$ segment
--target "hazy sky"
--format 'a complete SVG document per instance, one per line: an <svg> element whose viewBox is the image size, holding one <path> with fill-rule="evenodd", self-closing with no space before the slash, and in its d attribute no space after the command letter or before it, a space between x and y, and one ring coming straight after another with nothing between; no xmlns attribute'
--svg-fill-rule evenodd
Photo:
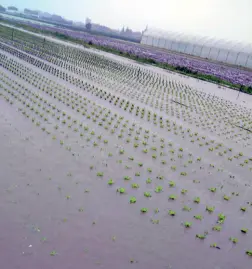
<svg viewBox="0 0 252 269"><path fill-rule="evenodd" d="M122 26L128 26L135 30L143 30L146 26L158 28L170 31L182 32L190 34L196 34L241 41L252 42L252 0L151 0L57 0L1 0L1 4L5 6L14 5L21 9L26 8L37 9L61 15L68 19L79 21L85 21L85 17L90 17L93 22L103 24L116 29L122 28Z"/></svg>

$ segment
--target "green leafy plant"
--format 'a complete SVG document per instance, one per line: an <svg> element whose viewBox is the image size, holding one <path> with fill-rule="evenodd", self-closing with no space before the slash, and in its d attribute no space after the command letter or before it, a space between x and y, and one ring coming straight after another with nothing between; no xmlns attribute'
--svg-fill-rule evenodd
<svg viewBox="0 0 252 269"><path fill-rule="evenodd" d="M136 176L140 176L140 172L136 172L135 175Z"/></svg>
<svg viewBox="0 0 252 269"><path fill-rule="evenodd" d="M223 226L221 226L215 225L217 226L213 226L212 230L217 231L221 231L222 227Z"/></svg>
<svg viewBox="0 0 252 269"><path fill-rule="evenodd" d="M215 209L215 207L207 206L206 207L206 211L210 212L208 213L213 213Z"/></svg>
<svg viewBox="0 0 252 269"><path fill-rule="evenodd" d="M218 216L218 222L219 224L223 224L226 218L227 217L223 214L221 212Z"/></svg>
<svg viewBox="0 0 252 269"><path fill-rule="evenodd" d="M155 188L155 192L158 193L159 193L163 191L163 187L162 186L158 186Z"/></svg>
<svg viewBox="0 0 252 269"><path fill-rule="evenodd" d="M238 239L233 237L230 237L229 240L235 244L238 243Z"/></svg>
<svg viewBox="0 0 252 269"><path fill-rule="evenodd" d="M149 177L146 181L147 184L151 184L152 182L152 181Z"/></svg>
<svg viewBox="0 0 252 269"><path fill-rule="evenodd" d="M190 222L184 222L184 226L187 228L190 228L192 225L192 223Z"/></svg>
<svg viewBox="0 0 252 269"><path fill-rule="evenodd" d="M176 185L174 181L169 181L169 186L171 187L175 187Z"/></svg>
<svg viewBox="0 0 252 269"><path fill-rule="evenodd" d="M118 188L117 191L118 192L121 194L124 194L125 193L125 189L123 188Z"/></svg>
<svg viewBox="0 0 252 269"><path fill-rule="evenodd" d="M103 176L103 172L97 172L97 176L102 177Z"/></svg>
<svg viewBox="0 0 252 269"><path fill-rule="evenodd" d="M248 256L252 256L252 250L247 250L246 253Z"/></svg>
<svg viewBox="0 0 252 269"><path fill-rule="evenodd" d="M130 197L130 203L136 203L136 197Z"/></svg>
<svg viewBox="0 0 252 269"><path fill-rule="evenodd" d="M241 231L242 233L246 234L248 231L248 229L246 228L242 228Z"/></svg>
<svg viewBox="0 0 252 269"><path fill-rule="evenodd" d="M217 189L215 188L209 188L209 191L213 192L214 193L215 193Z"/></svg>
<svg viewBox="0 0 252 269"><path fill-rule="evenodd" d="M135 183L133 183L132 182L131 187L135 189L139 188L139 184Z"/></svg>
<svg viewBox="0 0 252 269"><path fill-rule="evenodd" d="M247 208L245 207L241 207L240 210L244 212L246 212Z"/></svg>
<svg viewBox="0 0 252 269"><path fill-rule="evenodd" d="M144 192L144 196L147 197L151 197L152 196L150 192Z"/></svg>
<svg viewBox="0 0 252 269"><path fill-rule="evenodd" d="M220 247L215 243L214 243L210 245L211 248L215 248L220 249Z"/></svg>
<svg viewBox="0 0 252 269"><path fill-rule="evenodd" d="M185 194L189 191L186 189L182 189L181 192L181 194Z"/></svg>
<svg viewBox="0 0 252 269"><path fill-rule="evenodd" d="M199 204L200 202L200 197L195 197L194 200L194 202Z"/></svg>
<svg viewBox="0 0 252 269"><path fill-rule="evenodd" d="M224 195L223 198L224 200L229 201L230 199L230 197L226 195Z"/></svg>
<svg viewBox="0 0 252 269"><path fill-rule="evenodd" d="M196 238L203 240L207 237L206 236L205 234L196 234Z"/></svg>
<svg viewBox="0 0 252 269"><path fill-rule="evenodd" d="M151 222L154 224L159 224L160 220L156 219L158 220L151 219Z"/></svg>
<svg viewBox="0 0 252 269"><path fill-rule="evenodd" d="M124 179L125 180L129 181L130 179L131 181L131 177L127 176L125 176Z"/></svg>
<svg viewBox="0 0 252 269"><path fill-rule="evenodd" d="M171 166L171 170L175 171L176 170L176 166Z"/></svg>
<svg viewBox="0 0 252 269"><path fill-rule="evenodd" d="M176 195L173 194L169 196L169 200L176 200L177 199Z"/></svg>
<svg viewBox="0 0 252 269"><path fill-rule="evenodd" d="M172 210L169 210L168 212L170 216L175 216L176 214L176 212Z"/></svg>
<svg viewBox="0 0 252 269"><path fill-rule="evenodd" d="M141 208L140 212L141 211L143 213L147 213L148 212L148 208Z"/></svg>
<svg viewBox="0 0 252 269"><path fill-rule="evenodd" d="M185 211L189 212L193 209L185 205L183 208L183 211Z"/></svg>
<svg viewBox="0 0 252 269"><path fill-rule="evenodd" d="M50 256L56 256L57 255L56 251L51 251L50 254Z"/></svg>
<svg viewBox="0 0 252 269"><path fill-rule="evenodd" d="M198 220L202 220L204 218L200 215L195 215L194 218Z"/></svg>
<svg viewBox="0 0 252 269"><path fill-rule="evenodd" d="M108 181L108 185L113 185L114 183L113 179L109 179Z"/></svg>
<svg viewBox="0 0 252 269"><path fill-rule="evenodd" d="M159 213L159 208L155 208L154 213L157 213L155 214Z"/></svg>

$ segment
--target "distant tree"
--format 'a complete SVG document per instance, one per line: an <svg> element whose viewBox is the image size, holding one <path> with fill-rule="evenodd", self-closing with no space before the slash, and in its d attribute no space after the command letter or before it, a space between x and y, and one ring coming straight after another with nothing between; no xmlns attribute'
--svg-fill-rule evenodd
<svg viewBox="0 0 252 269"><path fill-rule="evenodd" d="M87 23L85 26L87 30L87 31L91 31L92 25L91 23Z"/></svg>
<svg viewBox="0 0 252 269"><path fill-rule="evenodd" d="M89 24L90 23L91 25L92 22L90 18L86 18L85 24Z"/></svg>
<svg viewBox="0 0 252 269"><path fill-rule="evenodd" d="M13 11L19 11L17 10L19 9L14 6L10 6L6 9Z"/></svg>
<svg viewBox="0 0 252 269"><path fill-rule="evenodd" d="M5 12L6 11L6 7L5 9L1 4L0 7L0 12Z"/></svg>

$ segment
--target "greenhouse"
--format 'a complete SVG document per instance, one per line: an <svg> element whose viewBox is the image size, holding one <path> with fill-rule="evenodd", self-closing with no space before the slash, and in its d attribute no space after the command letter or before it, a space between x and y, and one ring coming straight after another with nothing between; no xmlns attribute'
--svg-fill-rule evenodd
<svg viewBox="0 0 252 269"><path fill-rule="evenodd" d="M199 57L231 64L245 67L252 68L252 44L248 44L226 40L219 40L214 38L208 37L193 36L187 35L183 33L167 32L155 30L147 29L144 33L142 37L141 44L147 45L172 51L191 55Z"/></svg>

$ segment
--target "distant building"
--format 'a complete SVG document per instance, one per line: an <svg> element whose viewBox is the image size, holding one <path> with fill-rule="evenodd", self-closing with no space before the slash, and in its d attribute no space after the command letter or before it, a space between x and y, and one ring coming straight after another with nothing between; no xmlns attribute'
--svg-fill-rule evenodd
<svg viewBox="0 0 252 269"><path fill-rule="evenodd" d="M17 12L18 10L19 9L14 6L10 6L6 9L9 11L12 11Z"/></svg>
<svg viewBox="0 0 252 269"><path fill-rule="evenodd" d="M73 22L73 26L84 28L85 28L85 23L81 22Z"/></svg>
<svg viewBox="0 0 252 269"><path fill-rule="evenodd" d="M38 18L39 16L39 11L32 10L25 8L24 11L24 15L35 18Z"/></svg>
<svg viewBox="0 0 252 269"><path fill-rule="evenodd" d="M129 28L127 26L126 30L124 26L119 34L123 37L134 39L136 39L140 40L142 35L142 33L140 32L134 32Z"/></svg>

